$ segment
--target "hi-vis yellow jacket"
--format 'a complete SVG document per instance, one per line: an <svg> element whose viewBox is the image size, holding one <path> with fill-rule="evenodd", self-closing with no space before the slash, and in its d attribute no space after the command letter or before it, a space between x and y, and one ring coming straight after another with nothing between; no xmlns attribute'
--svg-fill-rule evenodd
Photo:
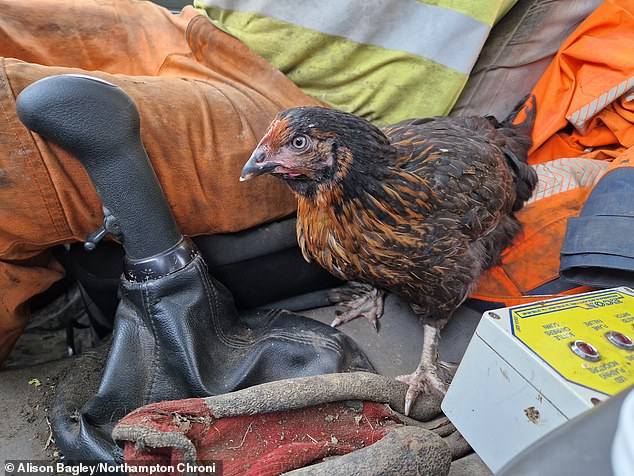
<svg viewBox="0 0 634 476"><path fill-rule="evenodd" d="M517 0L197 0L195 6L206 13L216 26L236 37L282 72L305 92L332 107L359 115L380 125L386 125L410 118L447 114L458 98L493 24L506 13Z"/></svg>

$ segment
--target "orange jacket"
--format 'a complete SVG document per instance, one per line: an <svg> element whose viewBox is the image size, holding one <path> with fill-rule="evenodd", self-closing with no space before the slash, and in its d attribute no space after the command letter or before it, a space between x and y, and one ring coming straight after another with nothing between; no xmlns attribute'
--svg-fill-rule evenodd
<svg viewBox="0 0 634 476"><path fill-rule="evenodd" d="M537 100L537 117L533 134L534 144L528 160L538 171L540 182L532 200L517 214L525 228L514 244L505 251L500 265L491 269L482 276L472 298L512 305L558 295L585 291L588 284L601 287L629 284L634 275L634 237L629 247L627 241L634 233L634 171L631 166L634 155L634 2L630 0L607 0L575 30L564 43L533 91Z"/></svg>

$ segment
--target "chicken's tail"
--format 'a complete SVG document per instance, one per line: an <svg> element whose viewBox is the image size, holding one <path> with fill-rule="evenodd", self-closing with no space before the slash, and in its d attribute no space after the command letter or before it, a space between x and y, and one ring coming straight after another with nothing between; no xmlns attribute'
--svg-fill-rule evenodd
<svg viewBox="0 0 634 476"><path fill-rule="evenodd" d="M536 115L536 100L533 94L522 99L505 120L499 124L498 129L507 137L502 146L502 150L513 173L516 195L516 200L513 206L514 211L519 210L530 197L538 181L537 173L527 162L528 151L532 145L532 131ZM525 117L522 122L514 123L520 111L524 111Z"/></svg>
<svg viewBox="0 0 634 476"><path fill-rule="evenodd" d="M501 126L506 127L513 127L523 129L526 134L530 136L535 121L537 108L536 107L536 98L532 93L523 97L516 105L506 118L502 121ZM521 111L525 111L525 118L521 123L515 124L514 123Z"/></svg>

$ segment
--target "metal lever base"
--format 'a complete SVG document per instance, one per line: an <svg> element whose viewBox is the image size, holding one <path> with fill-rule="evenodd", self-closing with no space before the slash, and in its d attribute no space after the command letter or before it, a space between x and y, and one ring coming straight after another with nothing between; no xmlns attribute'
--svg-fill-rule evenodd
<svg viewBox="0 0 634 476"><path fill-rule="evenodd" d="M143 282L158 279L171 274L187 266L199 253L196 247L189 238L183 237L180 242L171 248L157 255L143 259L130 259L126 257L124 264L124 275L127 280L133 282Z"/></svg>

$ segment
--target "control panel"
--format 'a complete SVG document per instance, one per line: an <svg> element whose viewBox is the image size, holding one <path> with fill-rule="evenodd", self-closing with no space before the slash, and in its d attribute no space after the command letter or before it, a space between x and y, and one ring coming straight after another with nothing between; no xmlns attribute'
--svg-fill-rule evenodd
<svg viewBox="0 0 634 476"><path fill-rule="evenodd" d="M602 401L634 384L634 291L628 288L615 288L485 312L470 343L442 405L445 413L492 471L497 471L514 456L543 435Z"/></svg>

